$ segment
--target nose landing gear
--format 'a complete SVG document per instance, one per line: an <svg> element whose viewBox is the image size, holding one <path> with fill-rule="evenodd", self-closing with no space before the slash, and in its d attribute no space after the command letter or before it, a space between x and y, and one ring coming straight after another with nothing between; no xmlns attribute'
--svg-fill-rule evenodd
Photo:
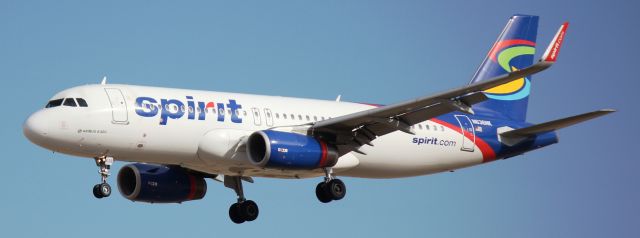
<svg viewBox="0 0 640 238"><path fill-rule="evenodd" d="M102 157L95 158L96 165L99 167L99 173L101 177L101 183L94 185L93 189L93 193L96 198L110 197L112 191L111 186L107 183L107 179L110 174L109 173L110 168L113 163L113 157L102 156Z"/></svg>

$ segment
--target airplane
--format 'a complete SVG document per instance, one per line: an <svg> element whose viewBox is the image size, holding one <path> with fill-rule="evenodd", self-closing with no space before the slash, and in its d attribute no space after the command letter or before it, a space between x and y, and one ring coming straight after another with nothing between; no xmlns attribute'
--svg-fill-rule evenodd
<svg viewBox="0 0 640 238"><path fill-rule="evenodd" d="M238 200L229 207L229 217L233 223L253 222L259 215L258 205L244 196L243 182L253 183L256 177L291 179L322 178L315 190L318 200L323 203L344 199L347 191L346 186L338 177L395 178L425 175L454 170L517 156L558 142L556 130L611 113L616 110L604 109L538 124L526 122L527 105L532 83L531 76L548 68L556 62L569 22L562 24L539 61L533 63L539 16L512 15L468 85L432 95L424 96L388 105L345 102L340 99L324 100L115 84L107 84L105 79L100 83L69 88L54 95L43 108L30 115L23 125L24 135L35 144L55 152L94 159L102 181L94 186L93 193L96 198L110 197L111 187L107 181L113 161L132 162L121 168L117 175L117 186L122 196L133 201L156 203L180 203L204 198L207 190L207 179L212 179L235 191Z"/></svg>

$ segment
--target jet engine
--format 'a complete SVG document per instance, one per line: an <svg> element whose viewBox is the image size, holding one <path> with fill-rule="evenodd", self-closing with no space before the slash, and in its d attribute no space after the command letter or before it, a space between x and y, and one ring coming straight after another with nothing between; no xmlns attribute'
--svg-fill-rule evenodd
<svg viewBox="0 0 640 238"><path fill-rule="evenodd" d="M188 171L180 167L139 163L133 163L125 166L120 169L117 178L118 187L121 194L126 198L133 201L139 201L153 203L180 203L186 201L202 199L205 196L207 188L204 178Z"/></svg>
<svg viewBox="0 0 640 238"><path fill-rule="evenodd" d="M334 166L338 160L338 153L336 147L328 144L321 140L309 136L293 133L270 130L264 130L255 132L248 137L247 144L247 150L250 161L255 165L266 168L295 169L313 169Z"/></svg>

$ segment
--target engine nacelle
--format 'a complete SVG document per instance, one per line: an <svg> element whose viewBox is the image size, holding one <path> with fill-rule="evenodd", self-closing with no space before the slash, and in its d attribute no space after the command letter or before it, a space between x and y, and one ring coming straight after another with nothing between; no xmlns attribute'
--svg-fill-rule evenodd
<svg viewBox="0 0 640 238"><path fill-rule="evenodd" d="M138 163L133 163L125 166L120 169L117 178L118 187L121 194L126 198L133 201L139 201L153 203L180 203L186 201L202 199L205 196L207 188L206 183L203 177L195 175L184 169L179 167L171 167L162 165L158 165Z"/></svg>
<svg viewBox="0 0 640 238"><path fill-rule="evenodd" d="M335 146L329 145L324 142L313 137L294 133L276 131L272 130L264 130L255 132L249 136L247 143L247 150L250 161L257 166L269 168L294 169L313 169L334 166L338 160L338 153Z"/></svg>

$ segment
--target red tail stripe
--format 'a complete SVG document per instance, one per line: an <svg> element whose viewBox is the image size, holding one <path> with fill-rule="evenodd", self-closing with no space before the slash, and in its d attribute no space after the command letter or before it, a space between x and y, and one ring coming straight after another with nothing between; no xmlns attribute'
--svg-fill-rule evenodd
<svg viewBox="0 0 640 238"><path fill-rule="evenodd" d="M496 43L492 48L489 53L489 56L491 60L496 61L496 54L501 50L509 46L516 45L522 45L535 46L536 44L537 43L531 41L518 39L514 39L512 40L505 40L497 42Z"/></svg>

